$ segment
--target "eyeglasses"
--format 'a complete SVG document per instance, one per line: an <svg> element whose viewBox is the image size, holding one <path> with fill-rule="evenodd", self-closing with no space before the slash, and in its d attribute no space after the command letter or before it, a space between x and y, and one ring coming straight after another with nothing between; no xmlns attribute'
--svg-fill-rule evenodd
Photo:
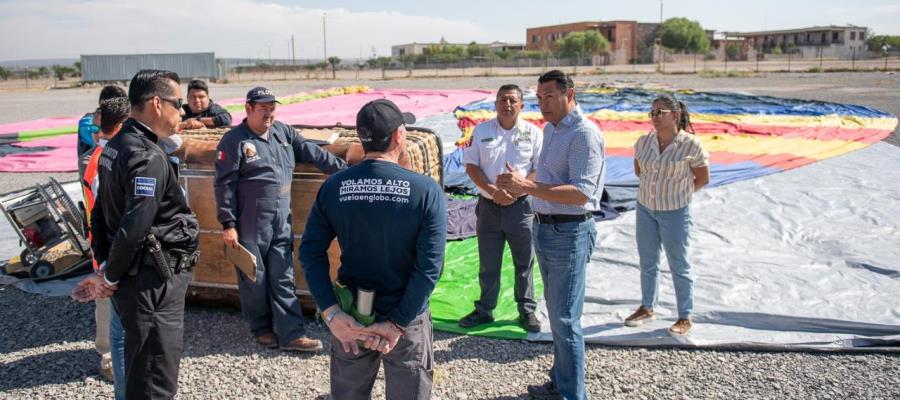
<svg viewBox="0 0 900 400"><path fill-rule="evenodd" d="M159 99L168 103L172 104L174 108L179 109L181 109L183 105L183 99L179 98L175 99L171 99L158 96Z"/></svg>
<svg viewBox="0 0 900 400"><path fill-rule="evenodd" d="M651 118L658 117L663 114L673 113L673 110L665 109L656 109L658 110L653 110L648 113L649 117Z"/></svg>

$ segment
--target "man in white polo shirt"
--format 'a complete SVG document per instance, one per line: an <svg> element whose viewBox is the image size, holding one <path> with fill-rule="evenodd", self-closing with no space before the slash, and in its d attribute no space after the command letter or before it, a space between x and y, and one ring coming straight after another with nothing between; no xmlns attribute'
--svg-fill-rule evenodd
<svg viewBox="0 0 900 400"><path fill-rule="evenodd" d="M480 194L476 208L476 227L480 260L479 279L481 291L480 297L475 303L475 310L458 321L461 327L468 328L492 322L500 288L500 274L505 243L509 243L515 270L514 292L519 314L519 321L526 330L532 332L540 332L540 323L534 313L536 306L534 298L532 271L534 262L532 239L533 213L529 196L520 194L512 194L495 186L497 175L508 172L507 164L524 175L533 177L542 144L543 135L541 129L519 118L523 105L522 91L517 85L509 84L499 87L496 98L497 118L479 124L473 131L471 145L463 152L467 173L478 188Z"/></svg>

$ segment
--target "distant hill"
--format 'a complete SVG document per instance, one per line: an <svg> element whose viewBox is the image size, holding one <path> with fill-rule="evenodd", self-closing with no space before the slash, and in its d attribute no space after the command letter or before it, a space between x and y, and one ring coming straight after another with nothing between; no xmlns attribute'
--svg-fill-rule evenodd
<svg viewBox="0 0 900 400"><path fill-rule="evenodd" d="M0 61L0 66L11 69L15 69L29 67L33 68L46 67L50 67L54 65L60 65L69 66L81 59L75 58L58 58L56 59L43 59L21 60L9 60Z"/></svg>

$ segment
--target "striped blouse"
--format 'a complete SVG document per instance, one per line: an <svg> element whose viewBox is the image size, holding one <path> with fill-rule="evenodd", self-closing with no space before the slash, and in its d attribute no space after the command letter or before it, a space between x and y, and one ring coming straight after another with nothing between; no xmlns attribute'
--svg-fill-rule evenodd
<svg viewBox="0 0 900 400"><path fill-rule="evenodd" d="M694 190L693 183L694 178L692 168L707 166L709 162L709 155L702 147L700 140L696 136L683 131L679 132L672 143L660 155L657 135L655 131L639 137L634 147L635 158L641 171L638 200L641 205L649 209L659 211L668 211L680 209L688 205Z"/></svg>

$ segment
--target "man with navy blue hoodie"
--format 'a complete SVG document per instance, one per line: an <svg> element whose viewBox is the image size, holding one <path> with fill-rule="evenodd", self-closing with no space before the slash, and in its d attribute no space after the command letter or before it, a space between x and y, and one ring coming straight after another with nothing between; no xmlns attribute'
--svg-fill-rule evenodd
<svg viewBox="0 0 900 400"><path fill-rule="evenodd" d="M384 363L386 399L430 399L433 375L432 323L428 309L428 302L442 268L446 236L446 214L443 192L437 183L429 177L410 171L398 165L399 156L405 151L406 124L415 122L413 114L401 112L390 100L378 99L365 105L357 114L357 129L366 156L360 164L334 174L321 187L310 213L299 251L299 258L312 294L332 334L331 369L331 397L337 399L369 399L379 367ZM338 281L355 293L361 288L374 291L373 310L375 322L365 328L339 306L329 275L328 247L336 236L342 252Z"/></svg>

